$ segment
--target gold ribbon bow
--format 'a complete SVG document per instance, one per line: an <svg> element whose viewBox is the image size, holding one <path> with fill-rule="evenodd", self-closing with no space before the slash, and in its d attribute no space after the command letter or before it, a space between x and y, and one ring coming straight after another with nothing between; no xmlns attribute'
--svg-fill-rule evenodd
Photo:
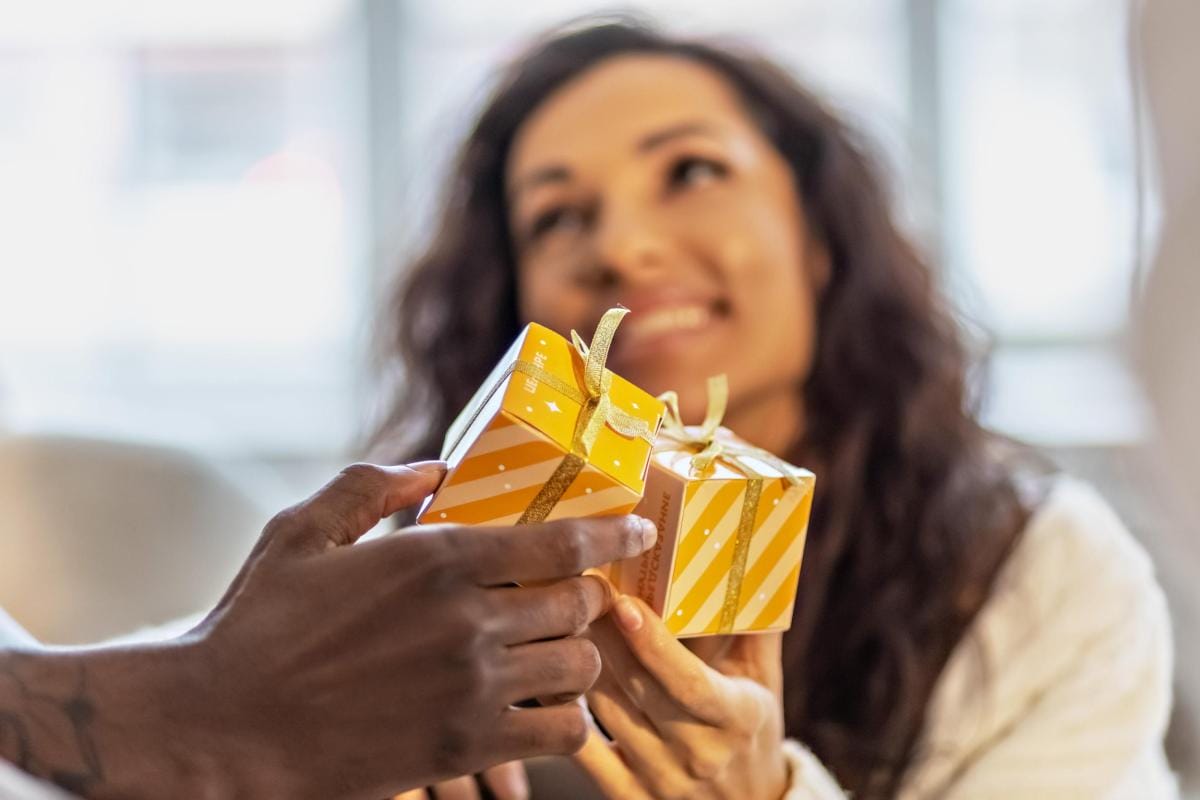
<svg viewBox="0 0 1200 800"><path fill-rule="evenodd" d="M801 482L790 464L765 450L735 441L722 441L717 438L728 403L728 382L724 373L708 378L708 399L705 420L700 426L687 426L683 424L679 409L677 392L667 391L657 398L664 403L666 408L660 436L670 441L671 445L683 447L695 451L691 458L690 468L693 475L701 476L711 471L713 463L720 458L751 478L763 477L753 466L745 462L743 458L751 458L770 465L793 487Z"/></svg>
<svg viewBox="0 0 1200 800"><path fill-rule="evenodd" d="M598 324L590 345L585 344L576 331L570 331L574 347L582 362L582 381L584 390L530 361L518 360L508 366L497 378L481 401L477 404L473 415L459 430L457 438L442 449L444 455L454 450L488 404L491 398L512 374L520 373L545 384L582 407L576 422L569 451L516 523L525 524L543 521L583 468L602 427L606 425L625 438L639 438L652 446L651 430L647 422L624 411L613 404L609 395L613 374L604 366L615 332L628 309L617 307L606 312Z"/></svg>
<svg viewBox="0 0 1200 800"><path fill-rule="evenodd" d="M543 521L582 470L602 428L606 425L625 438L640 438L652 445L651 432L647 422L628 413L613 404L609 393L613 376L605 365L615 332L628 309L614 308L606 312L598 324L590 345L586 344L575 330L571 331L572 342L582 361L582 377L583 391L551 374L541 367L526 361L517 361L511 369L543 382L581 405L569 451L518 520L517 525Z"/></svg>
<svg viewBox="0 0 1200 800"><path fill-rule="evenodd" d="M728 397L728 383L725 374L709 377L707 407L704 422L699 426L685 426L680 415L677 392L667 391L658 397L666 406L660 441L693 450L689 467L692 475L704 475L710 472L717 458L725 461L747 476L747 488L736 533L733 556L717 633L726 634L732 631L738 611L749 551L765 476L743 459L748 457L770 465L793 487L802 483L790 464L762 449L732 441L718 441L717 436L727 407Z"/></svg>

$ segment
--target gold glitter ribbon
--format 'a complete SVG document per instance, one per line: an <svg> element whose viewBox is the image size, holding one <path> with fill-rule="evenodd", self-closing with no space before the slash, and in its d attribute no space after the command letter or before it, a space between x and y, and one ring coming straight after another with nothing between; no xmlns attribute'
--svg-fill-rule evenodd
<svg viewBox="0 0 1200 800"><path fill-rule="evenodd" d="M613 308L605 313L598 324L589 347L573 329L570 337L583 362L583 392L553 376L549 385L582 405L577 418L570 449L516 523L520 525L541 522L545 519L584 467L601 429L606 425L627 438L640 438L651 442L648 423L616 407L610 397L612 374L605 365L615 331L629 309ZM526 362L517 362L518 371L530 374L525 368ZM533 365L535 371L545 371Z"/></svg>
<svg viewBox="0 0 1200 800"><path fill-rule="evenodd" d="M718 633L726 634L732 631L740 604L741 593L747 564L749 547L753 536L763 483L762 477L755 477L748 480L735 541L732 561L724 599L722 605Z"/></svg>
<svg viewBox="0 0 1200 800"><path fill-rule="evenodd" d="M454 442L443 447L443 455L451 453L460 443L494 395L514 373L520 373L546 385L583 407L573 436L571 451L588 455L601 427L605 425L626 438L638 438L650 445L654 444L648 423L614 405L608 396L612 375L604 366L612 338L621 319L629 310L622 308L609 309L598 325L590 349L575 331L571 331L576 350L583 362L584 390L530 361L516 360L497 377L469 420L462 426L459 435ZM597 375L594 384L588 380L589 373ZM579 420L587 423L581 432Z"/></svg>
<svg viewBox="0 0 1200 800"><path fill-rule="evenodd" d="M656 450L673 449L688 449L694 451L690 464L690 473L695 476L703 476L711 471L716 460L720 459L750 477L765 477L742 459L751 458L770 465L792 486L800 485L800 480L791 464L766 451L740 442L720 441L717 437L727 407L728 385L726 376L722 374L708 378L708 403L704 422L699 426L685 426L680 415L677 392L667 391L657 398L667 406Z"/></svg>
<svg viewBox="0 0 1200 800"><path fill-rule="evenodd" d="M653 446L650 427L647 422L615 406L610 397L612 374L605 365L614 335L620 322L629 311L624 308L613 308L605 313L598 324L590 345L585 343L575 330L570 331L574 347L582 362L582 389L536 364L523 360L514 361L496 380L470 420L463 427L459 437L445 452L450 452L457 447L493 395L511 374L521 373L548 386L581 406L568 452L518 520L517 524L539 523L545 519L584 467L602 428L606 425L624 438L638 438Z"/></svg>
<svg viewBox="0 0 1200 800"><path fill-rule="evenodd" d="M792 488L801 482L790 464L762 449L735 442L721 442L716 438L727 407L728 385L726 376L722 374L708 378L708 397L705 421L699 426L684 426L679 410L677 392L667 392L659 396L666 408L658 449L674 449L680 446L694 451L688 468L693 475L704 475L711 472L715 460L722 459L747 476L747 486L735 539L733 555L718 626L718 633L726 634L732 631L739 608L749 549L753 534L765 476L743 459L748 457L766 463L779 472Z"/></svg>

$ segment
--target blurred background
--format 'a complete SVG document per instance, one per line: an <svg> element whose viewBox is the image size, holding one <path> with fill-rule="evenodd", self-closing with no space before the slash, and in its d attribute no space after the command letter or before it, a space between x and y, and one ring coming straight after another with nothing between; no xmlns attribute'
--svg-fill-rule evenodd
<svg viewBox="0 0 1200 800"><path fill-rule="evenodd" d="M594 3L338 0L0 1L0 605L48 641L90 641L198 610L216 598L269 513L311 491L357 451L377 407L379 384L367 358L381 288L425 235L449 152L485 94L492 68L544 27L596 8ZM722 34L751 43L792 67L876 140L893 174L897 212L940 267L944 283L992 350L982 382L987 421L1099 485L1157 559L1171 598L1178 637L1181 710L1200 697L1200 628L1197 545L1166 499L1161 468L1145 448L1155 429L1127 358L1131 312L1154 249L1160 216L1153 156L1137 74L1134 0L745 0L735 3L641 2L637 7L679 31ZM1192 712L1180 711L1171 736L1176 757L1198 750Z"/></svg>

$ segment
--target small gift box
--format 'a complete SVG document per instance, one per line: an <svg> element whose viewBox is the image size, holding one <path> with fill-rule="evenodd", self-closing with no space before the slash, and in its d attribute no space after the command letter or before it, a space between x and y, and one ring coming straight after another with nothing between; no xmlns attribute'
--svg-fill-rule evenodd
<svg viewBox="0 0 1200 800"><path fill-rule="evenodd" d="M786 630L790 627L816 476L744 442L720 425L728 389L723 375L709 380L709 410L702 426L683 426L674 392L662 395L669 409L653 453L643 501L634 512L656 522L660 536L654 548L640 556L610 565L609 578L621 592L640 597L663 618L668 628L679 637Z"/></svg>
<svg viewBox="0 0 1200 800"><path fill-rule="evenodd" d="M604 368L611 340L627 309L617 308L605 313L589 346L572 330L572 342L538 323L526 326L497 367L449 429L442 454L449 467L444 482L417 518L422 523L494 524L523 524L558 518L628 513L642 500L651 448L665 411L663 402Z"/></svg>

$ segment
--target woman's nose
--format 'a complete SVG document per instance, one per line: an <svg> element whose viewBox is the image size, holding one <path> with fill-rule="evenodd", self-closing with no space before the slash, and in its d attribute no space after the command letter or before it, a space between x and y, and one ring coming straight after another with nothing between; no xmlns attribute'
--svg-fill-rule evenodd
<svg viewBox="0 0 1200 800"><path fill-rule="evenodd" d="M596 232L595 249L596 266L607 276L621 283L634 282L663 270L666 265L669 248L667 237L650 216L645 214L632 213L602 220Z"/></svg>

